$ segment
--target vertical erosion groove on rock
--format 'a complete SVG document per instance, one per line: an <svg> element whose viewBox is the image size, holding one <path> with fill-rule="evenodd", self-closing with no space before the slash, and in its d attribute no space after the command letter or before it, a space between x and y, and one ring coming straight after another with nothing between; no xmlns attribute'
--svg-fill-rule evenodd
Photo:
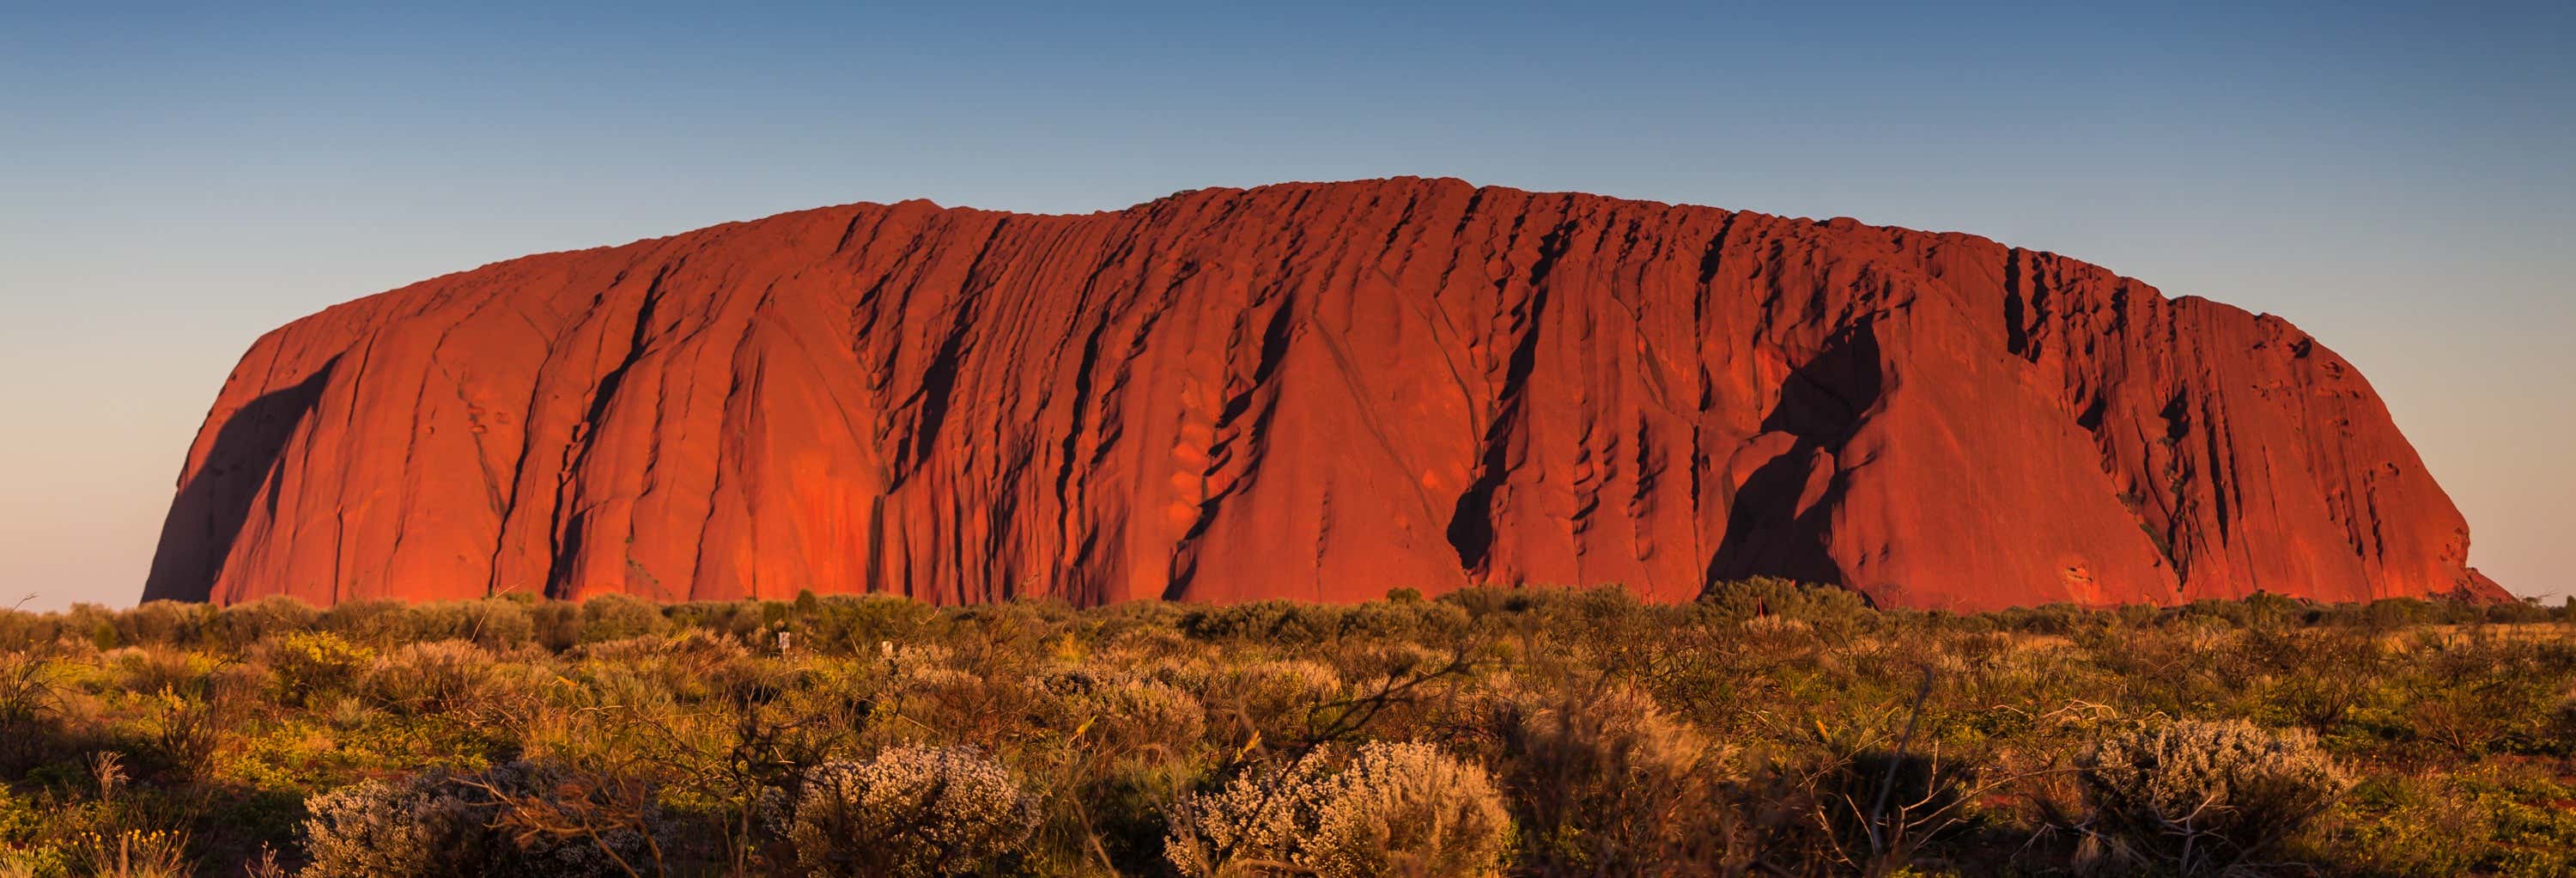
<svg viewBox="0 0 2576 878"><path fill-rule="evenodd" d="M1395 587L1621 584L1656 599L1687 600L1713 579L1771 574L1851 586L1883 604L1968 610L2056 601L2165 603L2262 591L2332 600L2502 591L2467 567L2467 528L2356 370L2283 320L2153 289L2093 266L1980 238L1432 180L1394 180L1191 191L1116 213L1035 216L907 203L814 209L615 247L524 257L350 302L270 332L236 367L188 454L144 597L233 602L282 593L312 600L630 593L665 600L880 591L950 602L1051 595L1087 605L1133 599L1367 599Z"/></svg>

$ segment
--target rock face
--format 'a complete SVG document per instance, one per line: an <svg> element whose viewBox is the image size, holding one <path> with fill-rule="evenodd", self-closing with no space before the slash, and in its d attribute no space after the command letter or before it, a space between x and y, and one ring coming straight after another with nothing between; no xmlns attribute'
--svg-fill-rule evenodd
<svg viewBox="0 0 2576 878"><path fill-rule="evenodd" d="M1051 595L1082 605L1136 599L1367 599L1396 587L1620 583L1655 599L1688 600L1712 580L1766 574L1850 585L1884 605L1973 609L2052 602L2159 603L2266 592L2333 600L2502 591L2466 566L2467 528L2357 371L2290 324L1980 238L1429 179L1196 190L1110 214L1019 215L911 202L808 210L616 247L524 257L343 304L271 332L236 367L189 452L144 597L233 602L282 593L313 601L621 592L665 601L881 590L946 603Z"/></svg>

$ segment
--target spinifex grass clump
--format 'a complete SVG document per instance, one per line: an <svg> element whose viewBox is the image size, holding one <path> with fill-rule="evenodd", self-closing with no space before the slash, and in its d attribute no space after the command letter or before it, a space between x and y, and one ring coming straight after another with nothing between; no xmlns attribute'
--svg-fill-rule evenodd
<svg viewBox="0 0 2576 878"><path fill-rule="evenodd" d="M636 601L183 605L0 616L0 878L137 874L161 867L221 876L791 876L860 874L1098 876L1393 874L1534 876L2143 874L2576 875L2576 622L2564 608L2399 601L2345 608L2267 599L2111 610L2047 607L1968 616L1869 609L1847 592L1769 581L1722 584L1693 605L1643 605L1619 591L1479 590L1345 606L1302 604L940 607L884 596L656 605Z"/></svg>

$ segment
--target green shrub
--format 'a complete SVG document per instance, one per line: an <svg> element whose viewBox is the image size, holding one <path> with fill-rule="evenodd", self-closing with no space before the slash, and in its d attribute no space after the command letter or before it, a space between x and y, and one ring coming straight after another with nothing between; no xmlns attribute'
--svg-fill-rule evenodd
<svg viewBox="0 0 2576 878"><path fill-rule="evenodd" d="M454 712L476 703L487 689L492 673L491 655L469 642L458 639L404 644L372 662L361 680L368 695L386 709L412 715Z"/></svg>
<svg viewBox="0 0 2576 878"><path fill-rule="evenodd" d="M239 650L270 636L293 631L310 630L320 618L320 610L296 598L283 596L274 596L221 608L209 622L209 639L222 644L228 649Z"/></svg>
<svg viewBox="0 0 2576 878"><path fill-rule="evenodd" d="M1760 615L1777 615L1812 623L1847 619L1867 611L1867 601L1857 592L1841 587L1805 584L1779 578L1757 577L1752 579L1714 582L1699 597L1698 605L1725 618L1741 620Z"/></svg>
<svg viewBox="0 0 2576 878"><path fill-rule="evenodd" d="M60 636L66 639L78 639L98 650L109 650L125 644L120 639L117 622L117 614L113 611L95 604L76 603L60 617Z"/></svg>
<svg viewBox="0 0 2576 878"><path fill-rule="evenodd" d="M14 773L42 759L58 720L56 712L64 697L61 675L54 662L42 657L24 653L0 653L0 767Z"/></svg>
<svg viewBox="0 0 2576 878"><path fill-rule="evenodd" d="M1079 733L1083 741L1117 756L1146 749L1175 754L1194 747L1205 731L1206 715L1200 701L1168 684L1119 669L1084 665L1052 669L1035 677L1030 683L1042 696L1036 718L1061 731Z"/></svg>
<svg viewBox="0 0 2576 878"><path fill-rule="evenodd" d="M163 600L146 603L115 616L114 625L121 643L131 645L185 646L197 643L211 624L215 614L210 605Z"/></svg>
<svg viewBox="0 0 2576 878"><path fill-rule="evenodd" d="M1467 629L1471 619L1466 610L1456 605L1421 601L1417 595L1416 599L1366 603L1351 606L1341 620L1340 634L1344 636L1362 636L1430 641L1444 641L1457 637Z"/></svg>
<svg viewBox="0 0 2576 878"><path fill-rule="evenodd" d="M402 622L403 640L413 642L454 640L471 642L487 649L506 649L531 642L534 637L534 624L525 603L496 599L469 601L442 601L411 605Z"/></svg>
<svg viewBox="0 0 2576 878"><path fill-rule="evenodd" d="M1311 604L1280 600L1266 600L1223 606L1195 608L1181 619L1180 628L1192 638L1210 641L1257 641L1281 644L1313 644L1333 638L1340 633L1346 608L1336 605Z"/></svg>
<svg viewBox="0 0 2576 878"><path fill-rule="evenodd" d="M748 640L756 638L762 631L774 628L786 615L785 605L775 601L694 601L667 606L663 612L674 628L691 629Z"/></svg>
<svg viewBox="0 0 2576 878"><path fill-rule="evenodd" d="M2362 607L2360 613L2363 623L2375 629L2388 630L2430 622L2437 614L2437 608L2425 601L2411 598L2387 598L2374 601Z"/></svg>
<svg viewBox="0 0 2576 878"><path fill-rule="evenodd" d="M941 613L931 605L893 595L869 594L865 595L835 595L819 599L796 623L803 629L803 638L815 648L849 651L868 651L887 641L915 639L941 620Z"/></svg>
<svg viewBox="0 0 2576 878"><path fill-rule="evenodd" d="M660 633L667 628L661 605L623 594L606 594L584 600L581 605L581 620L577 643L589 643L627 639Z"/></svg>
<svg viewBox="0 0 2576 878"><path fill-rule="evenodd" d="M335 634L352 642L373 646L391 645L414 635L412 604L394 599L374 599L342 602L321 611L315 626L322 631Z"/></svg>
<svg viewBox="0 0 2576 878"><path fill-rule="evenodd" d="M340 635L328 632L291 630L263 642L260 658L274 674L276 683L285 700L297 704L309 704L320 694L339 691L357 681L360 673L374 660L374 650L351 643Z"/></svg>
<svg viewBox="0 0 2576 878"><path fill-rule="evenodd" d="M1509 780L1520 808L1525 849L1522 865L1544 874L1721 874L1739 865L1733 846L1736 816L1723 795L1726 753L1704 734L1665 711L1644 693L1624 687L1604 692L1574 693L1536 710L1509 704L1494 723L1502 735Z"/></svg>

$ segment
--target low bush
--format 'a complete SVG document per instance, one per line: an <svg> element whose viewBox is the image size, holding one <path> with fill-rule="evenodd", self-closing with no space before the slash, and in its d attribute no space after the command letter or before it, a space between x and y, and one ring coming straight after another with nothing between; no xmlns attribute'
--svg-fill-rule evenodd
<svg viewBox="0 0 2576 878"><path fill-rule="evenodd" d="M476 704L490 685L493 660L488 652L464 640L442 640L404 644L373 660L360 681L367 694L385 709L413 715L459 711Z"/></svg>
<svg viewBox="0 0 2576 878"><path fill-rule="evenodd" d="M1450 757L1429 744L1370 742L1346 757L1319 751L1280 768L1253 773L1212 794L1196 797L1179 807L1167 850L1172 865L1186 875L1305 874L1328 878L1364 878L1383 875L1480 876L1498 873L1512 827L1500 796L1483 768Z"/></svg>
<svg viewBox="0 0 2576 878"><path fill-rule="evenodd" d="M1727 752L1698 730L1668 713L1643 692L1624 687L1602 692L1572 694L1536 708L1508 703L1494 724L1502 734L1509 779L1520 808L1525 865L1542 874L1625 875L1719 874L1742 866L1737 815L1723 788L1728 780Z"/></svg>
<svg viewBox="0 0 2576 878"><path fill-rule="evenodd" d="M375 650L352 643L341 635L325 631L299 631L291 630L263 642L255 657L270 669L283 700L295 704L314 703L319 695L340 692L357 683L362 673L374 660Z"/></svg>
<svg viewBox="0 0 2576 878"><path fill-rule="evenodd" d="M610 784L557 765L517 762L474 773L428 772L393 781L370 781L312 799L303 831L309 864L301 874L307 878L432 878L507 875L531 878L608 878L649 872L658 858L649 811L618 814Z"/></svg>
<svg viewBox="0 0 2576 878"><path fill-rule="evenodd" d="M1131 603L1085 610L1039 601L948 608L879 594L657 606L629 599L354 603L325 611L283 598L235 606L0 612L0 875L87 876L112 842L153 840L202 875L589 875L1011 874L1032 876L1370 874L1569 876L2176 873L2548 876L2576 870L2576 615L2561 605L2485 606L2423 600L2332 607L2273 598L2103 610L2064 606L1971 615L1873 609L1845 590L1762 581L1716 584L1693 604L1649 604L1620 589L1476 588L1351 605Z"/></svg>
<svg viewBox="0 0 2576 878"><path fill-rule="evenodd" d="M979 753L957 747L902 747L886 750L863 762L831 762L814 768L803 778L786 833L800 867L816 878L847 876L949 876L1006 866L1022 852L1037 822L1036 800L1021 789L1006 768Z"/></svg>
<svg viewBox="0 0 2576 878"><path fill-rule="evenodd" d="M486 834L474 805L442 774L427 774L399 780L371 780L315 797L306 804L310 814L303 826L304 848L310 863L300 874L306 878L428 878L469 875L468 869L484 861Z"/></svg>
<svg viewBox="0 0 2576 878"><path fill-rule="evenodd" d="M1080 736L1087 745L1106 749L1108 756L1151 750L1172 754L1194 746L1205 733L1206 716L1201 701L1163 682L1117 669L1086 665L1050 670L1035 677L1030 683L1043 695L1035 716L1056 730Z"/></svg>
<svg viewBox="0 0 2576 878"><path fill-rule="evenodd" d="M2256 859L2297 834L2328 809L2347 785L2346 777L2305 731L2271 731L2240 721L2173 721L2108 737L2080 760L2080 774L2093 812L2091 829L2108 843L2112 857L2168 862L2186 873L2217 870Z"/></svg>

